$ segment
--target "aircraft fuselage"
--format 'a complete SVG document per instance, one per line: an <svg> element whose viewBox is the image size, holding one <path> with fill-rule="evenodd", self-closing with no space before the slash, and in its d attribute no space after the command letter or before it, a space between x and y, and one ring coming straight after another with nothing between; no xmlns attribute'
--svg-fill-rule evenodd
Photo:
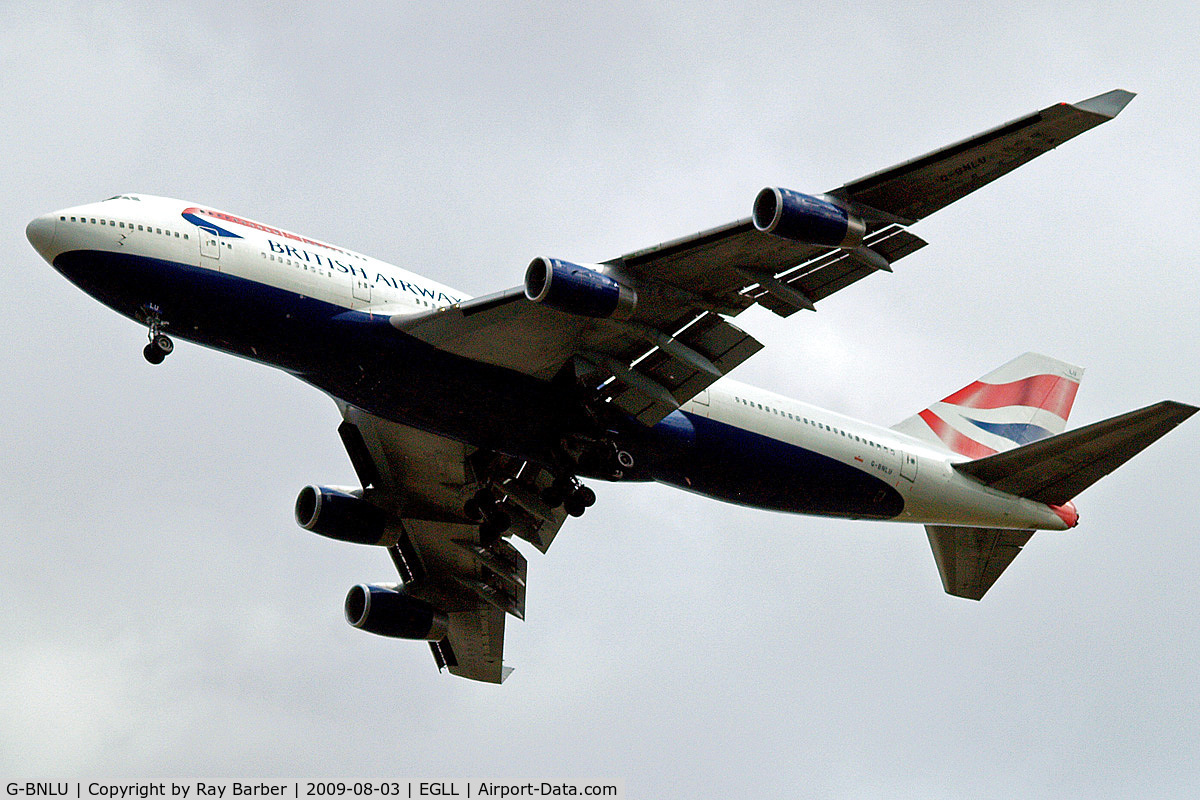
<svg viewBox="0 0 1200 800"><path fill-rule="evenodd" d="M124 315L145 324L152 315L163 320L170 335L281 368L345 402L380 417L521 458L548 464L560 436L574 427L571 388L447 353L401 332L390 321L397 315L428 313L469 299L461 292L385 262L249 220L175 200L139 195L125 195L39 217L29 227L29 237L43 257L78 287ZM991 489L956 472L950 464L960 459L913 437L804 404L724 378L649 430L630 420L614 431L636 462L625 479L655 480L733 503L794 513L1011 528L1066 529L1074 519L1048 506Z"/></svg>

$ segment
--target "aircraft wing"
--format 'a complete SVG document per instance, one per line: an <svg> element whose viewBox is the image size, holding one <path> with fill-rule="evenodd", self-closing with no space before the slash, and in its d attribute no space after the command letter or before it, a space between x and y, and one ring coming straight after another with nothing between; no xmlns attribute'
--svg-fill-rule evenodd
<svg viewBox="0 0 1200 800"><path fill-rule="evenodd" d="M427 314L392 317L394 326L435 346L463 356L549 380L570 364L578 373L595 374L616 407L650 426L759 350L762 345L727 320L755 303L786 317L815 303L923 247L926 243L906 227L1075 136L1115 116L1134 95L1116 89L1080 103L1055 105L929 154L845 184L827 194L866 222L863 248L845 249L806 244L759 231L749 218L613 259L598 266L612 275L637 287L637 306L629 320L572 315L528 300L521 287Z"/></svg>
<svg viewBox="0 0 1200 800"><path fill-rule="evenodd" d="M567 515L561 508L551 509L538 500L538 491L549 485L550 476L537 467L472 448L464 444L370 415L356 408L339 402L344 421L338 430L364 489L364 498L388 513L387 540L396 542L388 548L407 593L445 612L450 622L445 640L429 643L437 665L458 676L499 684L511 670L503 665L504 618L509 614L524 619L526 566L525 557L507 541L480 542L480 524L465 515L464 504L480 488L479 473L501 476L497 486L512 521L511 533L527 540L544 553Z"/></svg>

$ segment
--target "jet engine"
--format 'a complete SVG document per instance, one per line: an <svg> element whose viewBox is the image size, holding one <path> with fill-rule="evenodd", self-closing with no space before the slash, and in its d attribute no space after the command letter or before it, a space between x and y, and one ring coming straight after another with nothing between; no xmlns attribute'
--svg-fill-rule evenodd
<svg viewBox="0 0 1200 800"><path fill-rule="evenodd" d="M603 273L597 265L583 266L556 259L537 257L529 264L525 277L525 294L528 299L571 314L589 317L627 319L632 315L637 301L636 290Z"/></svg>
<svg viewBox="0 0 1200 800"><path fill-rule="evenodd" d="M861 246L866 228L864 221L844 208L826 199L782 188L768 188L760 191L754 202L752 220L758 230L795 241L831 247L856 248Z"/></svg>
<svg viewBox="0 0 1200 800"><path fill-rule="evenodd" d="M346 598L344 607L347 621L353 626L382 636L417 640L440 641L446 637L448 629L448 619L446 615L427 603L407 595L398 584L360 584L351 588Z"/></svg>
<svg viewBox="0 0 1200 800"><path fill-rule="evenodd" d="M355 494L339 488L313 486L309 485L300 491L295 504L295 517L298 524L305 529L333 539L360 544L380 544L386 530L386 516L384 512Z"/></svg>

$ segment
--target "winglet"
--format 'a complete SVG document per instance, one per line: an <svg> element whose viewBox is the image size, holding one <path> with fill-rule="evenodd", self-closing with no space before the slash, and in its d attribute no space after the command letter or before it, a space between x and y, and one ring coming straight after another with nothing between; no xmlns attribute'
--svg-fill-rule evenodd
<svg viewBox="0 0 1200 800"><path fill-rule="evenodd" d="M1111 118L1117 116L1120 112L1136 95L1128 91L1116 89L1073 104L1076 109Z"/></svg>

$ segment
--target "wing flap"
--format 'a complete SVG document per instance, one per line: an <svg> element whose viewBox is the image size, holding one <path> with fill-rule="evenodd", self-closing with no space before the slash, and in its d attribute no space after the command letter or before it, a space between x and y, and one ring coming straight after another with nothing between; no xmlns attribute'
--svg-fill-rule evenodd
<svg viewBox="0 0 1200 800"><path fill-rule="evenodd" d="M703 358L717 370L716 375L704 368L681 359L662 346L649 351L631 365L604 363L616 381L609 391L615 404L644 425L652 426L762 348L761 343L717 314L705 313L672 338Z"/></svg>
<svg viewBox="0 0 1200 800"><path fill-rule="evenodd" d="M486 604L481 604L474 609L449 613L449 631L446 639L453 654L453 664L446 662L447 669L454 675L478 681L500 684L511 671L504 667L503 656L505 621L505 612Z"/></svg>
<svg viewBox="0 0 1200 800"><path fill-rule="evenodd" d="M1019 553L1032 536L1035 531L970 527L927 525L926 529L935 560L946 592L953 596L976 600L980 600Z"/></svg>
<svg viewBox="0 0 1200 800"><path fill-rule="evenodd" d="M1120 466L1195 413L1198 408L1173 401L1164 401L1157 404L977 460L953 464L955 469L999 490L1051 505L1062 505Z"/></svg>
<svg viewBox="0 0 1200 800"><path fill-rule="evenodd" d="M775 279L786 286L801 293L809 303L814 303L879 270L857 259L846 250L828 251ZM865 241L866 246L889 264L927 245L923 239L899 227L892 225L868 236ZM768 284L760 283L759 287L750 291L755 300L775 313L786 317L807 306L789 301L786 297L773 293Z"/></svg>

